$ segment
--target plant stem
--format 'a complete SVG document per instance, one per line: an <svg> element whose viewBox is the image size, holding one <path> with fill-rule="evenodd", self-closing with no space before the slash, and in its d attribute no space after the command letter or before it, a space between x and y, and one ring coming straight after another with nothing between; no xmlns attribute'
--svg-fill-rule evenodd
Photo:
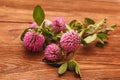
<svg viewBox="0 0 120 80"><path fill-rule="evenodd" d="M81 38L85 31L85 29L82 29L82 30L79 35L80 37Z"/></svg>
<svg viewBox="0 0 120 80"><path fill-rule="evenodd" d="M69 31L72 30L69 25L66 24L66 27Z"/></svg>
<svg viewBox="0 0 120 80"><path fill-rule="evenodd" d="M39 27L38 25L38 29L37 32L39 32L43 26L44 24L44 20Z"/></svg>

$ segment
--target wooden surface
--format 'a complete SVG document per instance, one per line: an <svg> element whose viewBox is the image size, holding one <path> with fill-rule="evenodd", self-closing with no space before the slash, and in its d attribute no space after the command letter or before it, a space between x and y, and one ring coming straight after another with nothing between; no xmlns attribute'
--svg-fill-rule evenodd
<svg viewBox="0 0 120 80"><path fill-rule="evenodd" d="M30 55L24 48L21 44L20 37L20 36L24 29L28 27L29 23L33 21L32 15L32 11L35 6L35 5L40 4L44 9L46 14L46 18L52 20L57 16L64 17L66 20L68 22L74 19L78 19L82 21L86 17L93 18L91 19L99 20L107 16L108 18L108 25L111 23L116 23L117 27L115 31L111 32L109 36L109 41L107 45L102 49L97 48L93 45L90 47L85 48L81 48L75 57L78 62L79 62L81 70L82 76L82 80L120 80L120 0L0 0L0 80L79 80L79 78L75 76L76 75L72 72L67 72L64 76L60 77L58 77L57 72L57 68L54 68L41 61L42 59L42 54Z"/></svg>

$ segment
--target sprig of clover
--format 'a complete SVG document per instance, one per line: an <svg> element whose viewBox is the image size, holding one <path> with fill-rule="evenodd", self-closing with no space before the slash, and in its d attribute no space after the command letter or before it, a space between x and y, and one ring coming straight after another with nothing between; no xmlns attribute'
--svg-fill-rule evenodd
<svg viewBox="0 0 120 80"><path fill-rule="evenodd" d="M59 76L60 75L64 74L67 70L74 71L75 71L76 75L78 75L80 78L81 76L79 64L75 59L74 57L75 53L75 51L69 51L68 49L68 52L64 50L60 43L61 38L65 33L69 33L70 30L74 31L69 34L74 34L75 31L78 34L79 34L80 45L85 46L86 46L95 41L96 42L96 46L101 48L104 47L105 43L108 39L108 35L109 31L113 31L116 26L117 25L113 24L109 26L106 25L107 17L102 20L101 20L97 22L89 18L85 18L83 24L81 21L77 20L72 20L69 24L65 24L65 29L57 32L53 30L55 29L50 28L53 26L51 25L46 26L45 18L45 14L44 11L40 5L37 5L34 9L33 13L33 17L35 22L37 26L36 28L32 27L26 28L23 32L21 36L21 39L25 48L31 51L32 48L26 48L25 44L24 43L24 39L26 34L29 33L27 34L35 33L39 35L40 36L42 36L38 34L42 34L44 38L40 41L44 41L39 43L41 43L42 44L43 42L42 49L39 50L45 52L46 48L50 49L48 47L49 44L54 43L56 43L49 46L49 47L54 46L51 48L55 49L60 50L60 53L58 57L60 58L58 60L52 59L51 60L46 57L44 57L43 61L52 66L59 67L58 72ZM32 44L32 42L28 42L32 45L29 45L27 42L28 47L33 45ZM69 56L72 55L72 56L69 60ZM52 54L57 55L59 54L54 54L54 53ZM33 53L35 52L37 51L33 51ZM35 47L34 44L33 46ZM36 37L35 39L37 39ZM45 38L45 42L44 40Z"/></svg>

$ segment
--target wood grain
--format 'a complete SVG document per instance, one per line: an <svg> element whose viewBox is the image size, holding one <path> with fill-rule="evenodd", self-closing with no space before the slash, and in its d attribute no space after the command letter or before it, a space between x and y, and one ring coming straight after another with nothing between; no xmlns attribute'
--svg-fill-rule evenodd
<svg viewBox="0 0 120 80"><path fill-rule="evenodd" d="M116 23L117 27L114 31L109 34L109 39L108 43L105 47L101 49L97 48L92 44L91 44L87 47L81 47L78 51L76 56L75 57L78 62L79 62L81 70L82 76L82 80L120 80L120 0L76 0L72 1L68 0L0 0L0 80L79 80L79 78L73 73L68 71L64 76L60 77L57 74L57 68L52 67L41 61L43 57L42 53L35 54L31 54L25 50L23 46L21 45L20 36L23 30L29 26L29 25L33 20L32 15L32 11L35 6L35 5L40 4L44 9L46 14L46 18L52 20L56 17L58 16L63 17L65 17L66 21L69 22L74 19L78 19L82 21L83 23L83 19L86 17L93 18L91 19L99 20L107 16L108 18L108 25L111 23Z"/></svg>

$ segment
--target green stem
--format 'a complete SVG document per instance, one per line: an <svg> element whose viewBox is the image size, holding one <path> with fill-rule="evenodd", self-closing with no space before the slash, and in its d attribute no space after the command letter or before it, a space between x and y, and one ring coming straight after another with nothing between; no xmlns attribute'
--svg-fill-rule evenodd
<svg viewBox="0 0 120 80"><path fill-rule="evenodd" d="M83 35L85 31L85 29L82 29L82 30L79 35L80 37L80 39Z"/></svg>
<svg viewBox="0 0 120 80"><path fill-rule="evenodd" d="M66 28L69 30L72 30L69 25L66 24Z"/></svg>
<svg viewBox="0 0 120 80"><path fill-rule="evenodd" d="M41 29L42 28L38 27L37 32L39 33Z"/></svg>
<svg viewBox="0 0 120 80"><path fill-rule="evenodd" d="M40 26L38 26L38 28L37 32L39 32L43 26L44 24L44 20Z"/></svg>
<svg viewBox="0 0 120 80"><path fill-rule="evenodd" d="M74 59L75 53L76 52L72 52L67 55L64 55L67 57L65 57L67 61L72 60L70 59Z"/></svg>

